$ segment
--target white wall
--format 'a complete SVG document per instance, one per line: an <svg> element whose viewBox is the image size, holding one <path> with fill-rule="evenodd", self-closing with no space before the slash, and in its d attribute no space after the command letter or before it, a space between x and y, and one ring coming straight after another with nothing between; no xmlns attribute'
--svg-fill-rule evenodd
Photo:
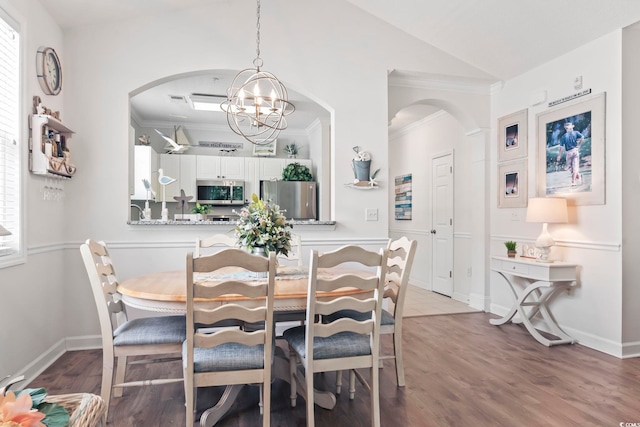
<svg viewBox="0 0 640 427"><path fill-rule="evenodd" d="M535 197L536 193L538 139L536 129L536 115L549 110L546 102L536 106L529 105L530 96L537 91L546 90L547 102L563 98L576 92L573 86L574 77L583 76L584 89L591 88L594 95L606 91L606 204L570 207L568 224L553 224L548 227L558 244L551 253L557 258L580 264L578 286L568 294L561 295L551 303L552 312L560 325L582 344L619 356L623 354L621 342L622 295L621 258L622 231L621 212L622 201L620 164L622 155L621 110L621 31L616 31L507 82L492 98L492 122L497 124L498 118L528 107L528 184L528 197ZM497 209L497 142L494 143L491 153L491 254L504 255L503 241L508 240L532 244L541 230L540 224L524 223L526 209ZM491 311L503 315L512 303L506 283L496 274L491 273ZM498 141L494 126L491 140Z"/></svg>
<svg viewBox="0 0 640 427"><path fill-rule="evenodd" d="M404 235L419 242L410 280L412 284L432 290L432 239L429 231L432 227L432 174L431 161L435 155L447 152L453 152L454 172L454 281L453 298L466 302L469 298L470 288L470 279L467 273L471 267L470 249L469 251L471 231L470 227L471 161L471 148L465 137L465 131L459 122L452 116L444 111L440 111L390 136L389 149L390 177L412 173L412 217L410 221L394 219L394 187L390 186L389 195L390 236L396 238Z"/></svg>
<svg viewBox="0 0 640 427"><path fill-rule="evenodd" d="M149 83L179 73L218 69L241 69L251 65L255 51L255 38L252 34L255 5L250 2L212 2L206 6L71 29L63 34L36 0L0 0L19 12L27 29L25 36L25 117L30 113L31 95L40 94L46 106L62 112L62 121L76 132L69 144L78 172L65 186L65 202L43 202L40 192L44 179L27 174L26 181L28 263L0 271L0 286L12 286L3 290L1 320L13 328L0 331L0 365L5 373L32 375L65 348L94 344L99 331L93 302L77 248L88 237L106 241L111 247L121 280L143 272L182 268L185 253L197 238L220 230L216 228L146 226L128 226L129 94ZM307 249L314 246L322 250L349 243L375 247L386 245L388 229L387 88L387 71L394 68L467 76L485 75L477 70L339 0L317 1L273 0L262 8L261 54L265 69L277 75L285 84L321 103L336 117L330 128L331 159L335 231L320 227L300 230ZM56 97L42 95L35 76L35 51L40 44L55 48L63 62L64 78L62 94ZM353 179L350 164L355 144L373 154L374 166L384 170L378 178L382 190L357 192L343 185ZM377 222L364 222L364 208L377 208L380 214ZM239 23L247 23L247 31L238 31Z"/></svg>

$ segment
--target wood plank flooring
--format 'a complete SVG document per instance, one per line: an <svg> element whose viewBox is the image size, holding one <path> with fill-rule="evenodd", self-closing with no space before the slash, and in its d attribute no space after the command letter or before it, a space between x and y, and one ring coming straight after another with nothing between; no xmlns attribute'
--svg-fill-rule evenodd
<svg viewBox="0 0 640 427"><path fill-rule="evenodd" d="M555 426L617 426L621 423L640 423L640 358L623 360L577 345L567 345L548 348L535 341L522 326L511 324L498 327L489 324L490 315L486 313L406 318L404 322L406 387L397 389L393 365L389 361L381 371L381 426ZM184 426L184 396L182 384L126 389L124 397L111 400L110 426ZM50 394L77 392L99 393L101 374L101 350L69 351L32 382L29 387L45 387ZM340 394L336 407L330 411L315 407L316 426L370 426L368 392L357 382L356 399L349 402L348 393ZM305 404L299 397L296 409L289 406L289 384L276 379L273 384L271 426L305 426ZM217 425L239 427L260 425L257 387L246 386L230 413ZM129 377L140 379L153 375L175 375L180 373L180 361L151 367L134 366ZM198 405L201 410L219 397L222 388L200 390ZM335 381L333 373L316 376L317 388L333 390ZM389 340L384 338L384 345L389 349Z"/></svg>
<svg viewBox="0 0 640 427"><path fill-rule="evenodd" d="M429 315L452 314L478 312L480 311L472 308L466 303L454 299L413 285L409 285L405 299L403 314L403 318Z"/></svg>

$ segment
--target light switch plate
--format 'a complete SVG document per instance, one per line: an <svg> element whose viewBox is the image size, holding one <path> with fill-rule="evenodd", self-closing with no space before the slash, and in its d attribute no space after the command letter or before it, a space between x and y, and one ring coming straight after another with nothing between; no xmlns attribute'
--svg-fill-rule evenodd
<svg viewBox="0 0 640 427"><path fill-rule="evenodd" d="M365 220L368 221L378 221L378 209L376 208L366 208L365 211Z"/></svg>

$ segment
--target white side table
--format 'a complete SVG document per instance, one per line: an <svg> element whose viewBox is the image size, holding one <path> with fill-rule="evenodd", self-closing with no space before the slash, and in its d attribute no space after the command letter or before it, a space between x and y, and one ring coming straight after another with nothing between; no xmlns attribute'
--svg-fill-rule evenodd
<svg viewBox="0 0 640 427"><path fill-rule="evenodd" d="M514 296L514 304L507 314L499 319L491 319L490 323L497 326L502 325L512 320L517 313L520 319L513 319L514 323L523 323L526 328L537 341L547 346L562 344L572 344L576 342L560 328L552 316L547 305L551 297L561 291L566 290L575 285L577 265L563 262L542 263L532 259L518 257L512 258L493 256L491 260L491 269L505 278ZM557 339L547 339L534 327L531 321L539 312ZM524 307L532 307L528 310Z"/></svg>

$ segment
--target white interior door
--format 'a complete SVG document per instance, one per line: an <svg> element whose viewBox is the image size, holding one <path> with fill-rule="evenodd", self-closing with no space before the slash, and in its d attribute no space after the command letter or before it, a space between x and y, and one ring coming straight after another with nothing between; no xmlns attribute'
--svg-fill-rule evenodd
<svg viewBox="0 0 640 427"><path fill-rule="evenodd" d="M437 156L432 159L432 245L432 290L451 297L453 293L453 204L454 198L453 189L453 152Z"/></svg>

